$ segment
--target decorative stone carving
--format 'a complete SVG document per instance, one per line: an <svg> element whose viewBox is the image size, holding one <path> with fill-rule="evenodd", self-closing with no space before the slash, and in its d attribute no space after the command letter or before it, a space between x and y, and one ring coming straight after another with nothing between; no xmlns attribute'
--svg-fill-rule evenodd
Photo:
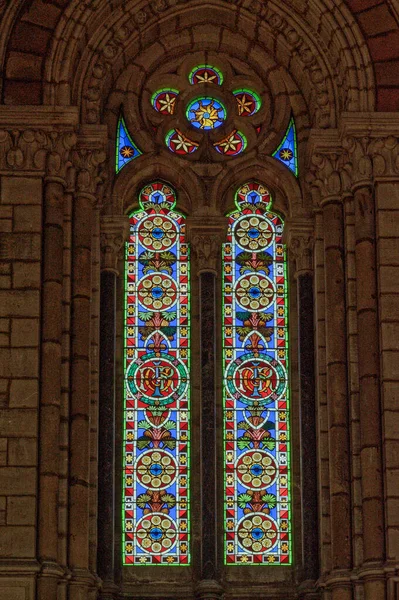
<svg viewBox="0 0 399 600"><path fill-rule="evenodd" d="M222 217L212 217L213 224L206 225L206 217L189 217L187 220L187 239L191 244L191 248L197 260L198 272L205 271L209 271L218 272L218 266L220 259L220 252L222 243L226 240L227 219Z"/></svg>
<svg viewBox="0 0 399 600"><path fill-rule="evenodd" d="M117 267L121 249L128 238L129 232L129 221L128 216L103 216L101 219L101 256L102 260L101 265L102 270L112 271L118 273Z"/></svg>
<svg viewBox="0 0 399 600"><path fill-rule="evenodd" d="M64 179L69 165L69 155L77 140L76 134L72 131L63 132L28 129L24 130L14 129L7 130L3 129L0 133L0 170L41 171L46 171L48 176Z"/></svg>
<svg viewBox="0 0 399 600"><path fill-rule="evenodd" d="M314 240L313 233L309 231L300 232L294 231L289 233L289 251L296 264L296 276L313 272L313 252Z"/></svg>

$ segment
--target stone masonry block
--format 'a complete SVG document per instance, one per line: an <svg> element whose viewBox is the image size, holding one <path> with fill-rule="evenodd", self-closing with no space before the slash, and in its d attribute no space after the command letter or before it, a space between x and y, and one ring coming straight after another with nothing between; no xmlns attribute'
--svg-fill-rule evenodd
<svg viewBox="0 0 399 600"><path fill-rule="evenodd" d="M6 527L0 527L0 557L5 558L9 557L10 558L33 558L35 555L35 527L9 526Z"/></svg>
<svg viewBox="0 0 399 600"><path fill-rule="evenodd" d="M38 346L39 342L39 319L13 319L11 329L11 347L27 347Z"/></svg>
<svg viewBox="0 0 399 600"><path fill-rule="evenodd" d="M39 317L40 302L39 293L38 291L6 291L0 290L0 317Z"/></svg>
<svg viewBox="0 0 399 600"><path fill-rule="evenodd" d="M383 399L383 403L384 409L388 411L393 410L398 410L399 408L398 404L399 392L399 381L393 382L387 381L389 382L383 382L382 389Z"/></svg>
<svg viewBox="0 0 399 600"><path fill-rule="evenodd" d="M399 224L399 210L393 211L381 211L383 210L377 212L377 227L378 237L396 237L397 235Z"/></svg>
<svg viewBox="0 0 399 600"><path fill-rule="evenodd" d="M8 347L9 345L9 334L0 333L0 347Z"/></svg>
<svg viewBox="0 0 399 600"><path fill-rule="evenodd" d="M33 408L37 407L39 395L38 392L39 388L37 379L15 379L11 381L10 396L9 404L10 408Z"/></svg>
<svg viewBox="0 0 399 600"><path fill-rule="evenodd" d="M13 267L13 276L12 281L14 289L29 288L40 288L40 279L41 275L40 268L40 263L32 263L14 262Z"/></svg>
<svg viewBox="0 0 399 600"><path fill-rule="evenodd" d="M394 469L399 469L399 440L386 440L385 443L385 460L387 469L396 468Z"/></svg>
<svg viewBox="0 0 399 600"><path fill-rule="evenodd" d="M35 525L36 513L35 496L18 497L12 496L7 498L7 524L14 525Z"/></svg>
<svg viewBox="0 0 399 600"><path fill-rule="evenodd" d="M380 307L380 317L381 321L394 321L398 319L399 294L381 294L379 303Z"/></svg>
<svg viewBox="0 0 399 600"><path fill-rule="evenodd" d="M7 219L1 219L0 222L0 233L8 233L12 231L12 221Z"/></svg>
<svg viewBox="0 0 399 600"><path fill-rule="evenodd" d="M0 277L0 289L10 289L11 287L11 278L10 276L2 275Z"/></svg>
<svg viewBox="0 0 399 600"><path fill-rule="evenodd" d="M4 468L0 468L0 487L2 495L17 495L21 496L26 495L32 495L36 493L36 469L33 467L6 467Z"/></svg>
<svg viewBox="0 0 399 600"><path fill-rule="evenodd" d="M22 375L31 378L38 377L38 350L34 349L10 349L2 348L0 351L0 377L9 377L14 378L19 377Z"/></svg>
<svg viewBox="0 0 399 600"><path fill-rule="evenodd" d="M42 57L33 54L17 52L10 52L7 64L6 77L12 79L25 78L31 80L40 80L41 78Z"/></svg>
<svg viewBox="0 0 399 600"><path fill-rule="evenodd" d="M41 257L41 240L39 234L29 233L3 233L0 239L0 259L9 261L24 260L30 261L34 260L38 261Z"/></svg>
<svg viewBox="0 0 399 600"><path fill-rule="evenodd" d="M393 380L399 380L399 352L395 351L384 351L382 357L382 374L384 379Z"/></svg>
<svg viewBox="0 0 399 600"><path fill-rule="evenodd" d="M13 437L28 436L37 436L37 414L35 410L31 409L4 409L0 409L0 436L9 438Z"/></svg>
<svg viewBox="0 0 399 600"><path fill-rule="evenodd" d="M379 261L381 265L399 265L399 236L395 239L389 238L380 238L379 243L378 249L379 253Z"/></svg>
<svg viewBox="0 0 399 600"><path fill-rule="evenodd" d="M381 330L382 350L399 350L399 321L395 323L381 323ZM399 312L398 317L399 319Z"/></svg>
<svg viewBox="0 0 399 600"><path fill-rule="evenodd" d="M8 445L8 464L11 466L35 466L37 463L37 442L36 438L10 438Z"/></svg>
<svg viewBox="0 0 399 600"><path fill-rule="evenodd" d="M41 204L42 200L42 181L40 178L16 177L2 177L1 186L1 204Z"/></svg>
<svg viewBox="0 0 399 600"><path fill-rule="evenodd" d="M42 228L42 223L41 219L42 217L41 210L41 206L16 206L14 209L13 230L16 232L36 232L40 233Z"/></svg>
<svg viewBox="0 0 399 600"><path fill-rule="evenodd" d="M389 411L384 411L384 430L385 438L388 439L399 440L399 406L397 412ZM399 488L398 490L398 497L399 495Z"/></svg>
<svg viewBox="0 0 399 600"><path fill-rule="evenodd" d="M399 293L399 267L395 267L381 266L380 269L379 275L380 289L381 293Z"/></svg>

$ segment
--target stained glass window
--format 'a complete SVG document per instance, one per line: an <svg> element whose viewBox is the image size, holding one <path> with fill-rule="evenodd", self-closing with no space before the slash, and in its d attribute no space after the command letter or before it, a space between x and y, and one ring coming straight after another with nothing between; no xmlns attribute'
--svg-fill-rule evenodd
<svg viewBox="0 0 399 600"><path fill-rule="evenodd" d="M235 156L243 152L246 148L247 144L247 140L244 134L234 129L229 135L220 141L213 144L218 152L227 156Z"/></svg>
<svg viewBox="0 0 399 600"><path fill-rule="evenodd" d="M297 148L296 131L294 119L292 117L283 140L277 149L273 154L273 157L276 158L291 170L297 178L298 174L298 161Z"/></svg>
<svg viewBox="0 0 399 600"><path fill-rule="evenodd" d="M161 182L154 182L143 189L140 195L140 209L130 215L130 239L126 246L125 303L125 366L123 542L124 564L147 565L186 565L190 564L189 530L189 438L190 434L189 379L190 328L189 281L189 250L185 240L185 218L174 209L176 200L173 188Z"/></svg>
<svg viewBox="0 0 399 600"><path fill-rule="evenodd" d="M239 116L251 116L256 113L260 109L261 105L261 100L259 95L253 91L246 89L239 89L233 92L236 99L238 112Z"/></svg>
<svg viewBox="0 0 399 600"><path fill-rule="evenodd" d="M261 183L251 182L241 187L236 194L236 209L229 217L228 237L223 250L223 269L224 413L225 503L224 531L225 547L225 561L227 565L258 564L291 565L290 471L287 292L285 248L282 238L284 224L282 218L272 211L272 200L268 191Z"/></svg>
<svg viewBox="0 0 399 600"><path fill-rule="evenodd" d="M213 83L218 85L222 85L223 81L223 75L221 71L215 67L207 65L200 65L193 68L189 75L189 81L192 85L204 83L208 84Z"/></svg>
<svg viewBox="0 0 399 600"><path fill-rule="evenodd" d="M119 173L124 166L142 154L140 150L133 141L129 133L124 120L122 116L119 117L117 128L116 159L116 173Z"/></svg>
<svg viewBox="0 0 399 600"><path fill-rule="evenodd" d="M155 110L163 114L170 115L174 114L176 105L176 100L179 94L178 90L165 88L154 93L151 99L152 104Z"/></svg>
<svg viewBox="0 0 399 600"><path fill-rule="evenodd" d="M186 113L187 118L194 127L198 129L208 130L217 128L222 125L226 118L226 110L223 104L219 101L210 97L203 97L192 101L188 106Z"/></svg>

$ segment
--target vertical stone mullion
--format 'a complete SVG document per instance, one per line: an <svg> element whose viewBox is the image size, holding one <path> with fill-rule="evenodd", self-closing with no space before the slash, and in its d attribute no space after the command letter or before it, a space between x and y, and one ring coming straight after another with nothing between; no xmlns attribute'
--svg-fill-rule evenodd
<svg viewBox="0 0 399 600"><path fill-rule="evenodd" d="M48 180L45 185L44 200L44 234L43 247L44 253L42 295L41 386L40 417L40 464L39 487L39 523L38 552L42 565L42 574L38 580L38 599L43 600L52 597L56 597L58 580L63 571L58 566L58 499L59 469L58 454L54 450L59 444L61 388L62 310L63 275L63 243L64 187L60 181Z"/></svg>
<svg viewBox="0 0 399 600"><path fill-rule="evenodd" d="M320 534L320 550L321 572L322 576L331 571L331 521L329 475L328 432L327 398L326 379L326 348L325 315L325 280L324 247L323 218L322 214L319 210L315 216L314 272L315 276L315 333L317 350L316 355L316 384L317 402L316 402L319 483L319 512Z"/></svg>
<svg viewBox="0 0 399 600"><path fill-rule="evenodd" d="M355 206L355 226L356 244L355 249L357 285L357 310L359 343L358 354L360 399L361 453L363 527L364 547L364 566L381 565L385 558L382 457L382 422L381 415L379 359L380 361L376 261L376 238L374 197L370 185L363 185L354 190ZM365 579L365 599L370 600L384 596L385 585L383 573L369 574Z"/></svg>
<svg viewBox="0 0 399 600"><path fill-rule="evenodd" d="M345 227L345 272L346 294L347 336L348 377L350 431L351 440L352 504L353 534L353 567L357 568L362 564L363 556L362 513L360 455L360 415L359 392L358 359L358 339L357 334L358 330L356 304L356 286L355 243L355 213L353 196L349 194L345 196L344 205Z"/></svg>
<svg viewBox="0 0 399 600"><path fill-rule="evenodd" d="M90 359L91 281L92 259L91 254L93 213L92 198L86 194L77 193L74 204L72 244L73 250L72 290L71 359L70 445L69 528L69 565L74 576L70 586L70 600L80 600L82 594L86 593L89 580L89 471L90 449Z"/></svg>
<svg viewBox="0 0 399 600"><path fill-rule="evenodd" d="M304 598L314 597L314 584L319 576L319 534L318 529L317 468L315 362L314 305L313 266L312 256L313 238L313 231L303 225L293 223L289 223L288 235L290 252L295 260L295 273L297 281L298 343L299 390L300 404L300 441L301 479L302 533L302 549L303 577L307 583L303 585Z"/></svg>
<svg viewBox="0 0 399 600"><path fill-rule="evenodd" d="M201 575L204 580L214 579L216 574L217 555L216 548L216 512L215 507L217 506L216 489L216 398L215 390L216 380L215 374L216 364L216 308L215 304L216 288L216 274L211 272L203 272L199 274L200 288L200 312L201 376L200 392L201 396L201 441L202 457L201 480L202 530L201 541L202 545L201 568Z"/></svg>
<svg viewBox="0 0 399 600"><path fill-rule="evenodd" d="M349 425L347 373L346 322L343 211L340 199L329 198L323 205L326 300L326 337L327 389L329 425L329 454L332 554L333 579L331 583L333 600L352 600L352 587L348 574L352 565L351 530L351 495ZM343 572L343 578L339 572Z"/></svg>
<svg viewBox="0 0 399 600"><path fill-rule="evenodd" d="M200 559L200 580L197 585L196 592L197 599L218 600L223 592L219 582L218 532L217 524L218 488L217 481L222 472L217 459L217 411L216 380L218 369L216 353L217 333L216 290L217 274L220 267L220 253L221 245L225 240L226 218L219 218L219 222L209 225L200 218L187 219L187 234L195 260L199 283L199 325L200 361L201 369L199 381L200 385L200 428L201 460L200 479L201 500L200 537L201 542Z"/></svg>
<svg viewBox="0 0 399 600"><path fill-rule="evenodd" d="M119 273L117 269L119 252L128 236L129 230L129 221L127 217L109 216L101 218L101 252L102 256L100 282L100 341L99 364L99 411L98 434L99 438L98 471L98 505L97 572L102 581L100 596L101 600L110 600L115 597L117 590L115 583L115 558L114 554L115 538L115 413L116 391L116 319L117 307L116 303L117 281Z"/></svg>
<svg viewBox="0 0 399 600"><path fill-rule="evenodd" d="M64 227L64 265L63 288L63 323L62 346L62 382L60 416L60 435L59 444L60 454L59 458L60 466L59 497L58 509L59 515L59 562L66 571L68 563L68 509L69 441L69 410L70 388L71 308L71 273L72 251L72 224L73 194L71 190L67 190L65 194ZM67 597L66 580L63 580L60 595L61 600Z"/></svg>

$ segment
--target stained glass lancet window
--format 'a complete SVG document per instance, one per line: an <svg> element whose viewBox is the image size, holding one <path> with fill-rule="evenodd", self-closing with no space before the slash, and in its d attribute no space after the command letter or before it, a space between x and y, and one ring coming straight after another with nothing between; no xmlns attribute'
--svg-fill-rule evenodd
<svg viewBox="0 0 399 600"><path fill-rule="evenodd" d="M225 558L226 565L259 564L290 565L292 556L291 539L289 400L288 369L287 287L285 249L282 239L283 219L271 209L271 195L264 186L253 181L239 188L236 197L236 209L229 217L228 237L223 250L223 275L224 404L225 512L224 522Z"/></svg>
<svg viewBox="0 0 399 600"><path fill-rule="evenodd" d="M140 195L140 209L130 215L130 239L126 246L125 303L125 398L124 445L123 552L124 564L147 565L186 565L190 564L189 537L189 375L189 257L189 251L185 239L185 218L174 209L176 198L172 188L161 182L154 182L144 188Z"/></svg>

